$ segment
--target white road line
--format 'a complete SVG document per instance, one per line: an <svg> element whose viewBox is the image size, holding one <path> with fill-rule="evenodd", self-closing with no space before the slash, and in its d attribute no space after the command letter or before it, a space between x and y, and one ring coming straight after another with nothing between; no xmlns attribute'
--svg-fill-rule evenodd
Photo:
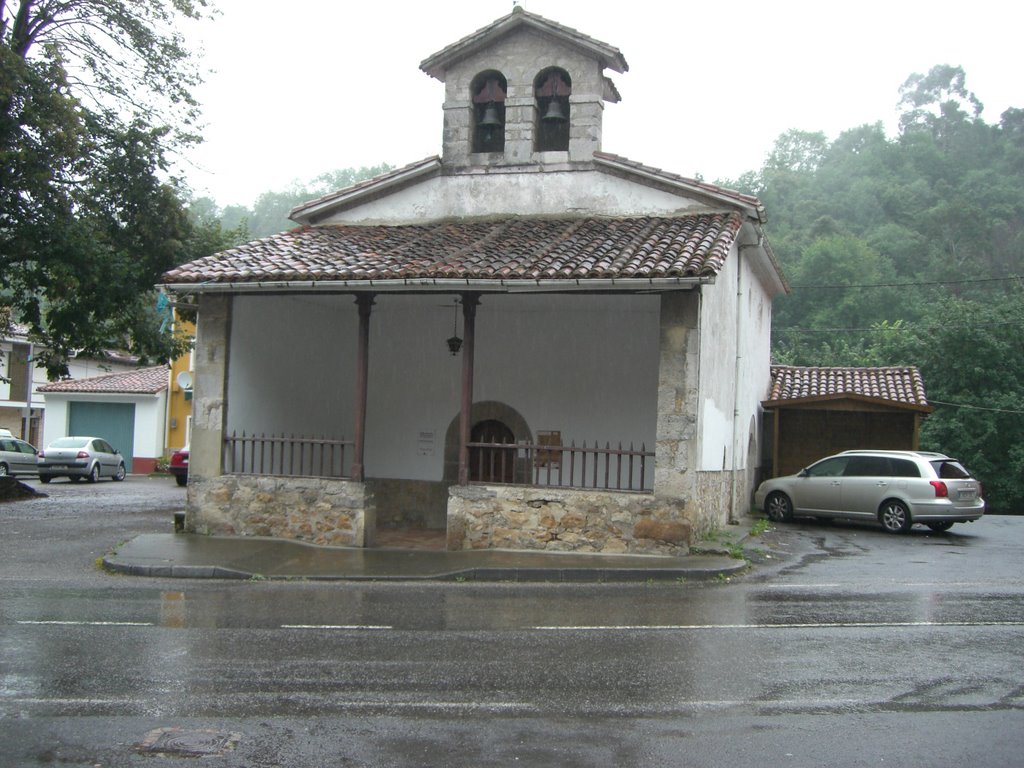
<svg viewBox="0 0 1024 768"><path fill-rule="evenodd" d="M798 589L811 588L815 589L828 588L839 588L845 585L839 583L825 584L768 584L760 585L761 587L769 589Z"/></svg>
<svg viewBox="0 0 1024 768"><path fill-rule="evenodd" d="M390 630L395 627L388 625L344 625L322 624L284 624L279 626L283 629L315 629L338 630Z"/></svg>
<svg viewBox="0 0 1024 768"><path fill-rule="evenodd" d="M923 622L840 622L816 623L742 624L671 625L604 625L582 626L534 626L533 630L544 631L630 631L653 630L663 631L753 629L813 629L836 628L941 627L998 627L1002 626L1015 627L1024 626L1024 621L991 621L935 622L921 621Z"/></svg>
<svg viewBox="0 0 1024 768"><path fill-rule="evenodd" d="M123 626L127 627L142 626L154 626L153 622L127 622L105 621L80 621L58 620L20 620L15 623L23 625L49 625L72 626Z"/></svg>
<svg viewBox="0 0 1024 768"><path fill-rule="evenodd" d="M909 587L920 588L977 588L1008 585L1009 581L993 579L989 581L953 582L904 582L892 580L888 583L892 586L903 588ZM798 583L788 584L782 583L757 585L757 589L838 589L843 588L850 589L860 586L870 586L875 589L878 583L865 580L840 583L827 583L823 584L811 583ZM1014 583L1014 587L1020 586Z"/></svg>
<svg viewBox="0 0 1024 768"><path fill-rule="evenodd" d="M442 701L398 702L385 699L351 700L332 702L328 705L331 710L396 710L466 712L516 712L533 713L537 711L537 704L532 702L501 701L485 702L462 702ZM144 697L76 698L57 698L23 697L13 695L3 700L5 704L16 704L20 706L85 706L93 709L104 706L126 705L139 707L151 700Z"/></svg>

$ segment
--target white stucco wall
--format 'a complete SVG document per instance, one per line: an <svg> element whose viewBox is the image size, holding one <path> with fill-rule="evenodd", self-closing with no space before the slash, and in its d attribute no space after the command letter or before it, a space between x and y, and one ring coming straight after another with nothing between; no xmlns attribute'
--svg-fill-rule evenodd
<svg viewBox="0 0 1024 768"><path fill-rule="evenodd" d="M522 414L534 436L537 430L559 430L565 443L600 440L653 447L656 429L659 299L653 296L484 295L478 308L474 401L501 401ZM239 297L234 302L228 381L227 431L352 438L355 349L358 317L352 296ZM442 479L445 434L459 412L462 357L449 355L444 341L453 334L453 295L418 296L378 295L371 319L366 461L367 476L428 480ZM459 308L458 336L465 336Z"/></svg>
<svg viewBox="0 0 1024 768"><path fill-rule="evenodd" d="M746 469L751 423L757 420L761 402L767 395L770 385L770 344L771 300L753 259L759 257L754 249L744 249L742 256L735 245L714 285L702 291L699 445L698 469L704 471Z"/></svg>
<svg viewBox="0 0 1024 768"><path fill-rule="evenodd" d="M495 170L484 173L436 177L376 200L367 201L355 208L340 212L320 223L374 224L379 223L393 224L428 221L448 218L505 215L655 216L709 210L707 206L674 193L621 179L605 172L585 170L530 172L518 167L515 172Z"/></svg>

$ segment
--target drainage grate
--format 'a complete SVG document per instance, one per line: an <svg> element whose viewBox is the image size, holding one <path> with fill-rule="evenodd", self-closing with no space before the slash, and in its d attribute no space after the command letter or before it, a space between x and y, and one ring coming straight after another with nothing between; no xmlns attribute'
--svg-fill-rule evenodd
<svg viewBox="0 0 1024 768"><path fill-rule="evenodd" d="M214 755L221 755L235 747L241 738L240 734L206 729L189 730L174 727L156 729L147 733L145 737L135 748L140 752L150 754L159 754L186 757L200 757Z"/></svg>

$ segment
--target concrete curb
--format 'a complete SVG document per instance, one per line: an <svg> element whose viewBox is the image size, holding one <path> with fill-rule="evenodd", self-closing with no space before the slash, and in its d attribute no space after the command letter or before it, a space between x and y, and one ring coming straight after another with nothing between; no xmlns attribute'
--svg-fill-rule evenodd
<svg viewBox="0 0 1024 768"><path fill-rule="evenodd" d="M158 578L299 581L459 581L488 582L626 583L653 581L702 581L736 575L748 566L747 561L719 554L699 554L678 558L659 556L529 552L495 550L451 552L317 547L308 543L249 537L214 537L191 534L143 534L123 544L117 551L102 558L102 566L111 573Z"/></svg>

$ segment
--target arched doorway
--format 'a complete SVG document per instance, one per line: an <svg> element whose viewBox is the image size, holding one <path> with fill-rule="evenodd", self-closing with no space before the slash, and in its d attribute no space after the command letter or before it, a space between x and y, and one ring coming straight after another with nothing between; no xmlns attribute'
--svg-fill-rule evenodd
<svg viewBox="0 0 1024 768"><path fill-rule="evenodd" d="M514 448L509 449L474 447L469 451L469 480L475 482L513 483L515 479L515 462L516 452ZM506 424L496 419L488 419L477 422L471 430L470 442L514 445L515 441L514 433Z"/></svg>
<svg viewBox="0 0 1024 768"><path fill-rule="evenodd" d="M505 426L512 433L512 439L505 442L533 443L533 435L524 417L512 407L499 401L481 401L473 404L471 414L470 441L476 441L473 432L475 426L488 421L495 421ZM445 438L445 458L443 480L446 485L455 485L458 481L459 449L459 414L456 413L449 423ZM528 481L529 467L524 465L524 459L517 459L519 470L517 476L521 482ZM510 458L519 452L509 450ZM473 476L471 480L477 481Z"/></svg>

